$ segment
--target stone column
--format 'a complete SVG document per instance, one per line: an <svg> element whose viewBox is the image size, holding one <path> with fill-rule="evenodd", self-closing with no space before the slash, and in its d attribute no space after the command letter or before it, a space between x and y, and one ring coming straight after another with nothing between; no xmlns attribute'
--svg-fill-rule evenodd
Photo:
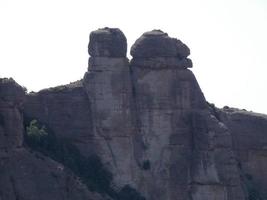
<svg viewBox="0 0 267 200"><path fill-rule="evenodd" d="M94 138L96 146L96 152L113 173L115 184L120 187L133 181L131 172L133 155L132 150L132 139L133 131L131 111L132 89L129 70L129 63L126 57L127 45L126 39L123 33L118 29L105 28L94 31L90 34L90 42L88 48L90 53L88 72L85 74L83 83L89 98L92 107L92 111L94 131Z"/></svg>
<svg viewBox="0 0 267 200"><path fill-rule="evenodd" d="M145 148L140 158L150 163L150 170L146 172L147 176L140 184L144 186L140 189L151 199L173 200L174 199L187 199L188 191L189 174L191 150L191 136L190 127L187 126L190 109L196 104L200 104L204 103L204 96L199 92L194 92L198 89L194 76L187 68L192 67L192 62L187 57L190 52L188 47L179 40L170 37L158 29L144 34L135 42L131 49L131 54L133 58L131 62L131 68L133 75L134 87L136 94L137 114L142 137Z"/></svg>

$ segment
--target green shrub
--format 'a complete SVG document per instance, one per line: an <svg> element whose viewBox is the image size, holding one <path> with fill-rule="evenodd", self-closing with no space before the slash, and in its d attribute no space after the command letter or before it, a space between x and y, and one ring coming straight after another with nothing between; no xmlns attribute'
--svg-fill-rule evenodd
<svg viewBox="0 0 267 200"><path fill-rule="evenodd" d="M39 148L45 144L43 143L47 140L48 134L46 131L44 126L43 125L40 129L37 121L38 120L33 120L29 123L31 124L27 127L26 128L26 135L27 137L25 138L27 143L28 144L35 149L35 148Z"/></svg>

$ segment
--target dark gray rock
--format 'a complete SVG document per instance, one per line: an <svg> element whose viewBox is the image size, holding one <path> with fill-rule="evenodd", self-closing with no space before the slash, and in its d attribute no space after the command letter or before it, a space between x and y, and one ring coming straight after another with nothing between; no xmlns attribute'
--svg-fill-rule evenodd
<svg viewBox="0 0 267 200"><path fill-rule="evenodd" d="M88 48L89 55L93 57L124 57L126 56L127 46L127 41L122 31L116 28L102 28L104 29L99 29L90 33L90 40Z"/></svg>
<svg viewBox="0 0 267 200"><path fill-rule="evenodd" d="M22 114L20 111L22 107L22 104L25 98L25 93L24 89L20 86L12 79L2 78L4 79L0 79L0 155L1 153L1 149L7 150L16 147L21 146L23 142L23 136L22 132L23 132Z"/></svg>
<svg viewBox="0 0 267 200"><path fill-rule="evenodd" d="M0 81L0 99L4 101L8 101L10 103L15 104L22 103L25 97L25 93L26 89L22 87L11 78L1 78Z"/></svg>
<svg viewBox="0 0 267 200"><path fill-rule="evenodd" d="M24 105L24 115L38 120L52 130L58 138L66 139L79 148L84 155L95 153L100 157L105 165L113 174L113 183L118 189L129 184L149 200L171 200L175 199L186 200L245 200L256 187L261 197L255 199L266 199L267 172L267 116L230 108L220 110L207 103L194 75L188 68L193 65L187 57L191 51L180 41L169 37L166 33L156 30L144 34L133 46L131 52L133 58L129 64L126 54L126 39L119 29L106 28L92 32L89 47L90 58L88 71L82 80L68 85L47 89L27 95ZM0 200L29 199L63 199L70 200L99 199L91 193L70 173L61 165L42 155L30 154L22 145L22 116L19 109L24 95L23 89L10 80L0 80ZM2 149L10 148L14 150L12 154ZM144 169L144 163L149 163L149 167Z"/></svg>
<svg viewBox="0 0 267 200"><path fill-rule="evenodd" d="M104 200L99 194L90 192L86 187L69 169L49 158L38 153L32 153L24 148L17 148L10 152L8 156L4 159L0 159L0 199L3 200L38 200L45 200L49 199L62 200Z"/></svg>
<svg viewBox="0 0 267 200"><path fill-rule="evenodd" d="M192 68L193 66L192 60L187 58L181 59L177 57L164 57L146 58L141 58L137 57L139 58L133 58L131 61L131 65L135 67L145 68L152 69L181 69Z"/></svg>
<svg viewBox="0 0 267 200"><path fill-rule="evenodd" d="M242 173L246 188L253 188L261 197L263 199L267 199L267 170L266 172L267 164L267 115L256 113L250 112L243 110L232 108L226 107L221 110L217 110L219 116L223 123L227 125L233 139L233 148L237 156L237 159L239 163L240 170Z"/></svg>
<svg viewBox="0 0 267 200"><path fill-rule="evenodd" d="M236 159L233 152L231 136L226 126L217 119L209 108L193 73L187 68L192 66L191 60L186 58L189 54L189 50L183 43L170 37L161 31L153 31L144 34L135 44L132 48L133 58L129 66L128 58L110 56L110 51L106 49L101 49L102 53L90 58L88 71L85 75L82 84L77 84L73 87L68 86L47 90L28 96L25 106L25 113L47 124L59 138L69 138L85 154L94 151L113 174L114 185L121 187L127 184L132 186L149 200L171 200L175 199L210 200L244 200L245 196L242 190ZM143 170L142 166L145 161L149 161L149 170ZM103 29L104 37L109 34L109 30ZM102 41L101 34L97 34L98 41Z"/></svg>
<svg viewBox="0 0 267 200"><path fill-rule="evenodd" d="M27 120L36 119L41 122L56 133L58 137L66 139L71 139L76 146L81 150L81 152L87 155L93 150L89 149L92 135L92 124L90 104L87 97L86 93L83 88L81 81L77 81L67 85L50 88L42 90L37 93L32 93L27 96L24 105L24 116L27 117Z"/></svg>
<svg viewBox="0 0 267 200"><path fill-rule="evenodd" d="M139 57L143 58L156 57L178 57L181 59L186 58L190 53L190 49L183 43L179 40L174 38L169 37L167 33L165 33L160 30L152 30L154 31L147 32L142 35L134 44L131 49L131 55L135 58Z"/></svg>
<svg viewBox="0 0 267 200"><path fill-rule="evenodd" d="M0 200L20 200L24 199L31 200L45 200L49 199L66 200L100 200L104 199L100 195L90 192L84 184L68 169L62 165L39 153L30 152L23 144L24 124L23 116L21 111L23 102L25 98L25 90L12 79L4 79L0 79Z"/></svg>

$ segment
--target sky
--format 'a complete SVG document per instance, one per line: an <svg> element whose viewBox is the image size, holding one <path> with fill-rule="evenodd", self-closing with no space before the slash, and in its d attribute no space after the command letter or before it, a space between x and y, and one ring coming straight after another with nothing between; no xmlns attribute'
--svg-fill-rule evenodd
<svg viewBox="0 0 267 200"><path fill-rule="evenodd" d="M89 32L104 27L116 27L121 29L127 37L129 48L142 33L155 29L160 29L166 32L171 36L179 39L189 46L191 53L190 57L193 62L193 71L207 100L218 107L229 106L267 114L267 68L267 0L167 0L161 1L153 0L93 0L0 0L0 77L13 77L19 84L24 86L30 91L37 91L44 88L65 84L82 78L87 69L88 58L87 47L89 40Z"/></svg>

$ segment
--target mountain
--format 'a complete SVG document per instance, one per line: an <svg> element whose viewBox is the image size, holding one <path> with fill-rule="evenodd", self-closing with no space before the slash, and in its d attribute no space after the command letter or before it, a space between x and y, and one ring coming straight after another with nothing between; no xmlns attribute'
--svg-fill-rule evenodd
<svg viewBox="0 0 267 200"><path fill-rule="evenodd" d="M131 61L126 57L127 39L119 29L105 28L91 32L88 48L89 56L89 67L83 79L66 85L45 89L35 93L28 93L12 79L0 79L0 200L34 200L38 199L73 200L101 200L107 199L130 200L254 200L267 199L267 116L243 110L227 107L220 109L207 102L191 69L193 65L189 58L190 50L182 41L170 37L160 30L154 30L143 34L131 48Z"/></svg>

